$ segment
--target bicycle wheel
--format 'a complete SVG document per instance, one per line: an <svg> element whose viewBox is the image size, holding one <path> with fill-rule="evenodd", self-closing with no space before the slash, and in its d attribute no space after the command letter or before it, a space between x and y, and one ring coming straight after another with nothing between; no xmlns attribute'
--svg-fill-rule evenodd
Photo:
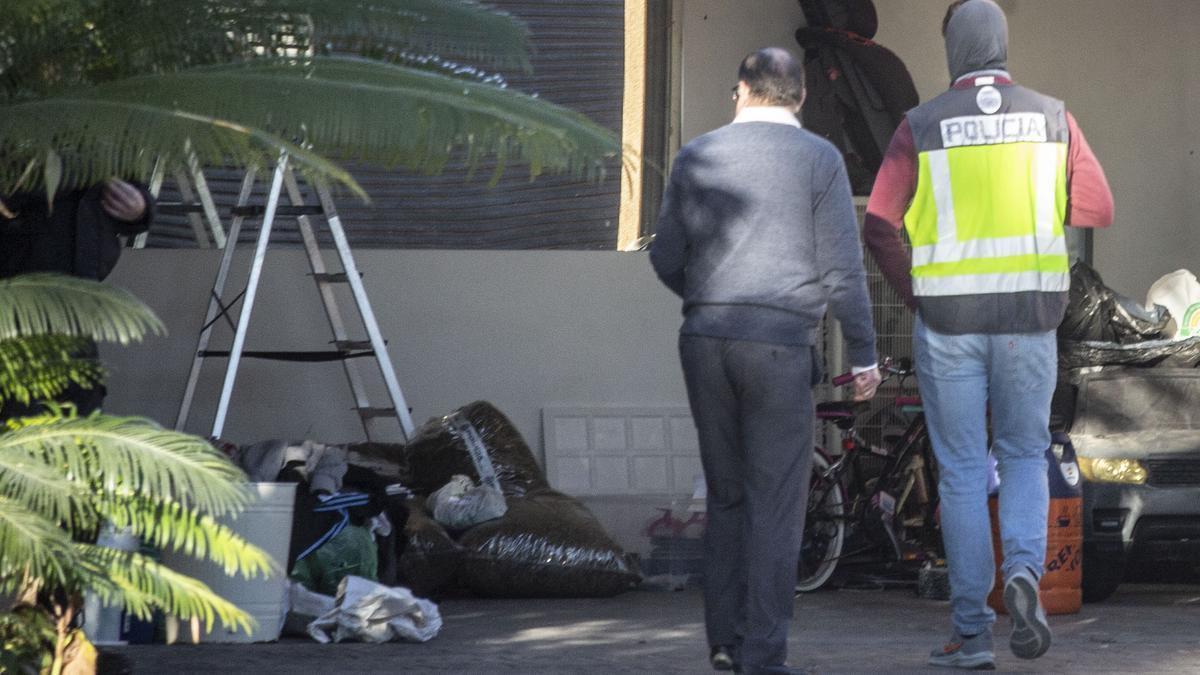
<svg viewBox="0 0 1200 675"><path fill-rule="evenodd" d="M836 477L825 476L831 464L820 450L815 450L814 454L804 533L799 557L796 592L810 592L819 589L833 574L843 549L846 526L845 520L846 500L844 488Z"/></svg>

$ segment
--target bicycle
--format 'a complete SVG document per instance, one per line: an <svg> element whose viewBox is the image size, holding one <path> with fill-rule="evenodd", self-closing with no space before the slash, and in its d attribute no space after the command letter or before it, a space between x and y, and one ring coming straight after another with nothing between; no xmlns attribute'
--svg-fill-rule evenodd
<svg viewBox="0 0 1200 675"><path fill-rule="evenodd" d="M817 404L816 415L824 423L833 423L841 432L841 454L834 458L819 446L815 447L805 529L801 547L796 588L797 592L814 592L827 582L843 559L873 553L869 560L918 565L941 555L941 540L936 518L937 500L936 466L919 397L895 395L893 403L908 422L903 434L885 437L882 446L867 441L857 429L858 417L871 408L868 402L828 401ZM897 377L902 392L905 381L916 374L909 359L884 360L880 367L884 382ZM876 475L868 469L867 455L882 459L883 465ZM832 379L837 387L851 383L854 376L848 373Z"/></svg>

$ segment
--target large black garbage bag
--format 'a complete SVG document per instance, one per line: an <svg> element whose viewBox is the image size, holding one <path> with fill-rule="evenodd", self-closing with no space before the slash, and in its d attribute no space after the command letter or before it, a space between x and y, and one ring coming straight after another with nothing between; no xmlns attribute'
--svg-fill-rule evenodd
<svg viewBox="0 0 1200 675"><path fill-rule="evenodd" d="M1068 369L1098 366L1175 367L1191 368L1200 367L1200 335L1182 341L1158 340L1129 344L1120 344L1115 342L1073 341L1059 341L1059 367Z"/></svg>
<svg viewBox="0 0 1200 675"><path fill-rule="evenodd" d="M409 516L403 532L407 542L398 562L399 584L411 589L417 596L429 597L445 587L455 578L463 559L463 549L449 535L444 528L425 512L423 499L417 498L408 502Z"/></svg>
<svg viewBox="0 0 1200 675"><path fill-rule="evenodd" d="M455 474L464 474L479 484L480 478L471 459L468 443L472 442L472 430L463 428L461 422L467 422L483 443L494 467L501 489L506 496L520 496L532 491L549 488L543 472L530 449L511 422L489 402L477 401L461 408L446 416L432 419L415 432L405 451L410 481L407 485L419 494L429 494L446 484Z"/></svg>
<svg viewBox="0 0 1200 675"><path fill-rule="evenodd" d="M504 517L478 525L462 535L458 541L466 551L459 578L478 595L493 597L608 597L629 589L640 577L630 566L623 551L607 534L599 522L579 501L561 493L548 489L508 500L509 509Z"/></svg>
<svg viewBox="0 0 1200 675"><path fill-rule="evenodd" d="M1076 342L1105 342L1128 344L1168 338L1167 328L1171 318L1166 309L1156 305L1154 310L1147 310L1137 302L1114 291L1105 285L1097 272L1085 263L1077 262L1071 267L1071 282L1068 306L1058 330L1058 339Z"/></svg>

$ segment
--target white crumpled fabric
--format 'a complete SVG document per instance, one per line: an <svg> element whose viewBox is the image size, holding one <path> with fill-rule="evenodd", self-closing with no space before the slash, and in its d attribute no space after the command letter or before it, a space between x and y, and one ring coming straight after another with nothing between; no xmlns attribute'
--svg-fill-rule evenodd
<svg viewBox="0 0 1200 675"><path fill-rule="evenodd" d="M400 587L388 587L361 577L350 575L341 580L333 609L308 624L308 632L317 641L323 643L353 640L377 643L399 640L426 642L437 635L442 625L442 619L437 605L431 601L415 597L410 590Z"/></svg>
<svg viewBox="0 0 1200 675"><path fill-rule="evenodd" d="M480 523L502 517L508 511L504 494L498 489L485 484L475 485L469 477L455 474L448 483L431 494L426 503L426 507L431 513L434 519L451 530L465 530Z"/></svg>

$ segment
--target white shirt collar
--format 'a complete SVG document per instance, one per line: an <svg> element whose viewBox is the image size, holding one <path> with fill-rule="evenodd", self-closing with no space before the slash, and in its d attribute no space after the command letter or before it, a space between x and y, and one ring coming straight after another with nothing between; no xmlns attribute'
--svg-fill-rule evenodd
<svg viewBox="0 0 1200 675"><path fill-rule="evenodd" d="M782 124L801 128L801 123L795 114L787 108L778 106L746 106L736 116L732 123L763 122Z"/></svg>

